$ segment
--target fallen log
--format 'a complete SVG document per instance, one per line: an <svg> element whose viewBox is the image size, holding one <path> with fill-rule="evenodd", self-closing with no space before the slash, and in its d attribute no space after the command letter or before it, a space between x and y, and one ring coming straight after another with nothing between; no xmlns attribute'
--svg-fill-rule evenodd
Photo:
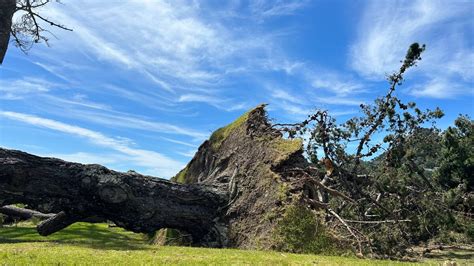
<svg viewBox="0 0 474 266"><path fill-rule="evenodd" d="M189 233L194 237L192 241L220 246L220 233L218 228L217 221L219 207L227 204L227 194L212 187L195 184L189 185L174 183L163 179L142 175L132 172L123 173L110 170L100 165L89 165L67 162L59 159L38 157L24 152L14 150L0 149L0 206L9 204L22 203L33 209L59 213L38 225L38 231L43 235L51 234L87 217L96 216L112 221L121 227L136 232L150 233L162 228L175 228Z"/></svg>

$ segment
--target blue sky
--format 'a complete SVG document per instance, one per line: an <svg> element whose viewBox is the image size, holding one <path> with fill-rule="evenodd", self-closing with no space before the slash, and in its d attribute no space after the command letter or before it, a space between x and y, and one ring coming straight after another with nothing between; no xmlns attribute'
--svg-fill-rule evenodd
<svg viewBox="0 0 474 266"><path fill-rule="evenodd" d="M328 109L340 122L357 114L359 103L369 102L386 91L385 75L396 70L409 45L414 41L427 44L427 49L418 67L409 71L397 94L406 101L416 101L421 108L441 107L447 115L437 124L443 128L448 127L459 113L474 115L474 1L440 1L328 1L155 1L151 0L121 1L63 0L62 4L52 3L41 10L45 16L72 28L73 32L50 29L57 38L51 38L49 47L39 43L26 55L12 45L0 70L0 146L83 163L99 163L120 171L134 169L142 173L168 178L173 175L189 161L200 144L216 129L230 122L247 110L261 103L267 103L270 116L281 122L298 122L316 108Z"/></svg>

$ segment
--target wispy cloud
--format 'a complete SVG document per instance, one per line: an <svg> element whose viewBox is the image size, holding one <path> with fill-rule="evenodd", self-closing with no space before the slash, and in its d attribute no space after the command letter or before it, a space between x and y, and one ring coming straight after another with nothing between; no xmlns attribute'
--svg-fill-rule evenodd
<svg viewBox="0 0 474 266"><path fill-rule="evenodd" d="M366 101L361 99L350 97L349 97L327 96L329 97L315 97L314 100L319 103L333 105L341 105L354 106L358 106L361 104L365 103Z"/></svg>
<svg viewBox="0 0 474 266"><path fill-rule="evenodd" d="M251 2L250 8L253 14L263 18L275 16L283 16L292 15L303 7L307 5L309 1L301 0L292 1L270 0L256 0Z"/></svg>
<svg viewBox="0 0 474 266"><path fill-rule="evenodd" d="M145 1L103 2L92 5L86 1L66 2L67 8L60 6L47 10L47 14L75 30L69 34L59 33L63 42L76 42L69 48L90 51L101 60L109 61L125 69L135 70L146 78L154 82L161 88L170 92L174 91L176 82L187 84L209 85L230 69L238 67L236 63L254 55L256 50L266 49L262 38L258 38L242 35L235 36L233 32L217 22L210 22L203 18L199 5L186 1Z"/></svg>
<svg viewBox="0 0 474 266"><path fill-rule="evenodd" d="M41 156L48 157L60 158L64 160L72 162L76 162L86 164L95 164L110 165L119 163L125 161L129 159L126 155L112 154L107 154L83 152L76 152L74 153L43 153L45 154L39 153L35 153Z"/></svg>
<svg viewBox="0 0 474 266"><path fill-rule="evenodd" d="M48 81L42 78L32 77L27 77L25 78L0 80L0 99L5 100L21 100L25 101L29 99L33 101L33 103L38 104L38 100L52 104L64 107L73 105L95 109L105 110L109 110L112 108L105 104L94 102L87 99L87 95L79 93L75 93L71 96L56 96L55 89L56 91L63 90L67 90L70 88L66 85Z"/></svg>
<svg viewBox="0 0 474 266"><path fill-rule="evenodd" d="M282 88L276 87L276 85L267 86L267 88L271 97L270 103L269 110L276 109L283 111L287 115L285 116L293 121L303 120L314 108L307 99L305 99L303 94L296 93L294 89Z"/></svg>
<svg viewBox="0 0 474 266"><path fill-rule="evenodd" d="M289 92L289 90L285 90L276 88L271 88L273 89L270 89L271 96L276 99L281 100L287 101L291 102L295 104L304 104L308 101L297 95L296 96L294 92Z"/></svg>
<svg viewBox="0 0 474 266"><path fill-rule="evenodd" d="M37 78L27 77L27 78L12 80L0 80L0 99L9 100L19 100L31 95L42 94L48 92L52 88L59 85L45 80Z"/></svg>
<svg viewBox="0 0 474 266"><path fill-rule="evenodd" d="M383 79L385 73L396 70L400 60L411 43L417 41L424 42L428 41L430 33L434 32L438 24L445 23L470 9L462 6L460 1L447 2L445 1L430 1L418 0L416 1L397 1L391 2L371 1L364 14L359 30L359 36L351 51L351 63L353 68L363 75L379 79ZM433 43L428 43L429 48Z"/></svg>
<svg viewBox="0 0 474 266"><path fill-rule="evenodd" d="M296 88L288 88L284 89L275 85L267 85L266 87L272 99L270 108L276 108L281 110L288 114L293 119L302 119L316 109L332 109L336 106L358 106L366 101L359 96L368 91L361 82L351 77L346 76L333 71L322 69L319 67L310 68L306 66L300 69L299 84ZM348 115L356 112L352 110L335 111L335 116Z"/></svg>
<svg viewBox="0 0 474 266"><path fill-rule="evenodd" d="M330 91L335 94L339 96L343 96L351 94L354 95L354 94L364 92L364 86L359 82L352 79L345 79L341 76L333 74L322 74L324 75L319 74L314 77L311 84L315 89L322 89Z"/></svg>
<svg viewBox="0 0 474 266"><path fill-rule="evenodd" d="M148 150L140 149L133 147L128 139L114 138L107 136L99 132L53 120L27 114L7 111L1 111L0 116L35 126L57 131L85 139L96 145L110 149L125 155L133 164L144 167L157 169L156 175L162 177L169 177L176 173L184 164L157 152ZM78 155L85 155L82 153L76 154L76 158L82 158Z"/></svg>
<svg viewBox="0 0 474 266"><path fill-rule="evenodd" d="M46 101L52 103L53 103L59 106L76 106L100 110L110 110L113 109L109 106L105 104L95 102L88 100L86 95L82 94L76 94L74 95L70 98L60 97L52 95L48 94L44 95L39 96Z"/></svg>
<svg viewBox="0 0 474 266"><path fill-rule="evenodd" d="M412 95L418 97L426 97L442 99L453 98L460 95L470 93L471 98L474 94L474 87L469 87L467 88L463 86L446 79L440 78L435 78L425 83L420 85L416 85L408 89L407 92Z"/></svg>
<svg viewBox="0 0 474 266"><path fill-rule="evenodd" d="M182 141L169 138L167 138L163 137L161 138L165 140L173 143L182 145L193 148L197 148L197 145Z"/></svg>
<svg viewBox="0 0 474 266"><path fill-rule="evenodd" d="M123 87L110 84L103 84L102 86L104 93L118 97L125 100L139 104L144 107L157 111L162 111L171 112L175 109L171 108L176 106L173 100L173 98L166 95L161 95L149 90L142 90L138 88L123 88Z"/></svg>
<svg viewBox="0 0 474 266"><path fill-rule="evenodd" d="M286 58L276 58L273 56L262 61L261 64L263 68L272 71L284 71L286 74L291 75L295 74L298 71L304 68L305 64L304 63L300 61L290 60Z"/></svg>
<svg viewBox="0 0 474 266"><path fill-rule="evenodd" d="M210 11L203 8L196 1L152 1L140 0L112 2L105 1L93 3L85 0L65 1L63 6L52 4L43 10L45 16L51 17L74 30L72 33L50 29L60 40L52 39L50 43L55 46L53 50L38 46L32 54L37 65L56 77L74 84L88 84L90 79L94 80L93 86L115 92L122 98L142 104L157 111L173 112L180 103L199 102L227 111L242 110L249 107L247 103L230 101L226 91L234 81L236 75L243 76L263 72L283 71L289 75L301 64L279 54L278 41L281 36L280 30L265 32L255 30L250 23L238 29L221 19L210 15L216 8ZM244 4L249 8L267 17L289 15L307 5L308 1L262 1ZM115 83L109 73L119 73ZM201 99L190 99L189 95L200 95ZM135 84L133 88L129 88L123 84ZM71 71L83 67L82 71Z"/></svg>
<svg viewBox="0 0 474 266"><path fill-rule="evenodd" d="M248 106L248 105L244 103L232 103L231 99L208 95L198 94L184 94L179 97L178 102L184 103L187 102L196 102L205 103L209 105L213 106L219 109L229 111L243 110L249 107Z"/></svg>
<svg viewBox="0 0 474 266"><path fill-rule="evenodd" d="M194 157L195 154L197 150L188 150L190 151L182 152L176 152L179 154L186 157L190 158Z"/></svg>
<svg viewBox="0 0 474 266"><path fill-rule="evenodd" d="M43 79L32 77L13 80L0 80L0 99L12 101L21 101L29 104L31 109L59 116L63 116L69 119L72 118L102 125L123 128L139 129L144 131L187 136L191 137L195 140L201 141L207 138L208 134L191 128L182 127L168 123L154 121L142 116L139 116L124 112L117 111L107 104L90 100L86 94L82 93L77 93L64 85L50 82ZM168 108L170 107L160 103L157 97L152 97L134 93L130 93L134 96L144 100L145 103L154 104ZM125 94L127 90L120 90L120 88L112 87L114 92L118 91ZM232 108L232 106L227 106L227 108Z"/></svg>
<svg viewBox="0 0 474 266"><path fill-rule="evenodd" d="M70 110L67 115L78 119L99 124L103 126L108 126L143 130L147 132L154 132L188 136L201 141L207 138L208 134L190 128L182 127L167 123L158 122L119 112L96 112L88 110Z"/></svg>
<svg viewBox="0 0 474 266"><path fill-rule="evenodd" d="M474 77L473 60L474 54L466 36L474 30L474 26L472 14L472 1L437 1L417 0L415 1L371 1L367 7L358 30L358 36L351 48L350 61L352 68L365 78L380 80L384 79L386 74L396 70L407 49L411 43L418 42L427 44L427 50L423 55L423 59L420 63L420 68L413 72L425 79L430 88L417 86L411 94L421 96L441 98L470 93L472 86L462 82L472 82ZM443 84L434 84L441 81L443 83L450 82L454 88L450 93L448 89L442 89ZM440 26L444 29L441 36L439 30Z"/></svg>

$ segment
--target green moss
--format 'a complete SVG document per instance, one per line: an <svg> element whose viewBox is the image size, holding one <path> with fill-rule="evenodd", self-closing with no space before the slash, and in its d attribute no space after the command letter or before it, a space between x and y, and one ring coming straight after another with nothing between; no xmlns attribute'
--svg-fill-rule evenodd
<svg viewBox="0 0 474 266"><path fill-rule="evenodd" d="M246 122L248 118L250 111L244 114L230 124L217 130L211 135L210 140L211 146L214 151L218 150L221 145L224 141L234 130L238 128Z"/></svg>
<svg viewBox="0 0 474 266"><path fill-rule="evenodd" d="M278 189L278 199L283 202L287 200L288 198L289 185L287 183L283 182L284 183L279 184Z"/></svg>
<svg viewBox="0 0 474 266"><path fill-rule="evenodd" d="M278 152L279 158L277 161L285 160L289 156L302 148L302 139L288 139L278 138L273 140L271 144L273 148Z"/></svg>
<svg viewBox="0 0 474 266"><path fill-rule="evenodd" d="M188 166L185 167L185 168L181 170L178 174L171 178L170 180L179 183L186 183L186 179L185 178L188 170Z"/></svg>
<svg viewBox="0 0 474 266"><path fill-rule="evenodd" d="M287 139L279 138L274 140L272 144L275 149L283 153L292 153L302 148L302 139Z"/></svg>
<svg viewBox="0 0 474 266"><path fill-rule="evenodd" d="M328 234L324 225L320 222L321 218L308 209L303 206L293 206L288 207L283 215L283 219L279 221L274 232L276 243L276 245L280 250L299 253L313 253L317 254L322 253L333 253L335 249L334 241Z"/></svg>

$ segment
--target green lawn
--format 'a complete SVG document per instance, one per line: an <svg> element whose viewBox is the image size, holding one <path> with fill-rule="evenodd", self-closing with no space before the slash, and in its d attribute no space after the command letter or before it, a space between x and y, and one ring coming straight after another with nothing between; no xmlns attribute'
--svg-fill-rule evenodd
<svg viewBox="0 0 474 266"><path fill-rule="evenodd" d="M147 244L143 235L131 233L118 228L110 228L105 224L95 224L79 223L48 237L42 237L37 234L32 224L20 224L16 226L0 228L0 265L99 265L159 265L163 264L184 265L289 265L415 265L411 263L405 263L390 261L364 260L354 258L310 255L303 255L275 252L249 251L230 249L218 249L160 246L152 246ZM444 259L436 260L425 261L423 264L439 265ZM458 262L473 263L472 254Z"/></svg>

